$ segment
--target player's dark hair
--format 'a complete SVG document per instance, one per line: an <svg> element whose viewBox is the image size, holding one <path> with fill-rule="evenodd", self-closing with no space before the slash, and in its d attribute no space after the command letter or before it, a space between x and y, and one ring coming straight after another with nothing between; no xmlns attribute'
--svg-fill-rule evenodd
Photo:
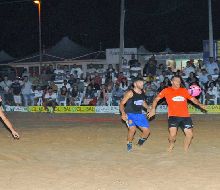
<svg viewBox="0 0 220 190"><path fill-rule="evenodd" d="M180 86L184 88L186 88L185 83L182 77L178 75L174 75L171 77L171 81L175 78L179 78L181 82Z"/></svg>

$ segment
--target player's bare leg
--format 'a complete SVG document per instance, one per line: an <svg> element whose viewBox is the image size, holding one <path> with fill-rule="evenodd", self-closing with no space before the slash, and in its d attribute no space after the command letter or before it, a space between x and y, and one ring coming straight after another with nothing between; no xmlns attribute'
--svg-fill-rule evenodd
<svg viewBox="0 0 220 190"><path fill-rule="evenodd" d="M136 127L134 126L130 127L128 127L128 133L127 140L128 142L132 142L132 141L134 137L134 135L136 131Z"/></svg>
<svg viewBox="0 0 220 190"><path fill-rule="evenodd" d="M149 128L140 127L140 128L142 132L141 136L137 144L137 145L142 146L149 136L150 135L150 131Z"/></svg>
<svg viewBox="0 0 220 190"><path fill-rule="evenodd" d="M132 143L134 136L134 135L136 131L136 126L131 126L133 127L128 127L128 131L127 142L128 140L127 145L127 150L129 153L132 149Z"/></svg>
<svg viewBox="0 0 220 190"><path fill-rule="evenodd" d="M177 132L177 128L175 127L170 127L169 130L169 139L168 137L169 142L169 146L167 150L169 152L171 152L173 150L176 139Z"/></svg>
<svg viewBox="0 0 220 190"><path fill-rule="evenodd" d="M193 138L193 129L191 128L189 129L184 129L185 134L184 145L184 151L187 152L188 152L189 147Z"/></svg>

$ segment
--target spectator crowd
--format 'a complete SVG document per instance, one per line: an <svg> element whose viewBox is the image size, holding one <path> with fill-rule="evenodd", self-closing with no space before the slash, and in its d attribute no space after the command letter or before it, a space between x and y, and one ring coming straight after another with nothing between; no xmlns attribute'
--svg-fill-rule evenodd
<svg viewBox="0 0 220 190"><path fill-rule="evenodd" d="M183 78L183 85L187 88L191 85L195 84L201 87L203 91L199 98L203 103L210 104L220 104L220 87L219 64L210 58L208 62L204 64L200 59L196 66L193 60L187 61L186 67L182 70L173 70L172 68L162 64L158 64L154 56L149 59L143 68L140 69L141 65L132 55L132 59L127 63L129 69L125 72L119 72L117 68L110 64L106 70L89 68L87 73L85 75L80 67L78 67L75 64L71 70L67 67L58 65L56 69L51 65L44 69L39 77L35 72L29 73L25 69L21 75L22 76L17 76L12 82L7 75L1 77L0 82L0 94L3 100L3 104L14 106L32 106L37 105L46 107L50 106L54 107L58 105L71 106L80 105L103 106L117 106L125 91L132 88L132 77L142 77L145 81L144 90L148 104L152 103L153 98L165 87L171 86L170 79L174 73Z"/></svg>

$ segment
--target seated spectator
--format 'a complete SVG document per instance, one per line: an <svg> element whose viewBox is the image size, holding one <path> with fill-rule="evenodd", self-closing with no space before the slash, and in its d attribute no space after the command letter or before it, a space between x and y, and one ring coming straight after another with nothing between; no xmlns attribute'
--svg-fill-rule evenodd
<svg viewBox="0 0 220 190"><path fill-rule="evenodd" d="M166 89L165 84L166 83L160 82L160 85L158 89L157 88L157 93L161 92L165 87Z"/></svg>
<svg viewBox="0 0 220 190"><path fill-rule="evenodd" d="M193 84L199 85L199 79L197 78L195 73L191 72L189 75L189 76L186 80L187 84L187 88Z"/></svg>
<svg viewBox="0 0 220 190"><path fill-rule="evenodd" d="M71 91L70 92L70 99L69 104L73 106L77 105L76 104L76 103L74 102L79 101L81 93L80 92L78 89L78 86L77 85L73 85L73 87Z"/></svg>
<svg viewBox="0 0 220 190"><path fill-rule="evenodd" d="M65 86L66 87L68 91L72 88L71 87L67 80L64 80L62 86L62 87Z"/></svg>
<svg viewBox="0 0 220 190"><path fill-rule="evenodd" d="M97 92L95 88L91 88L93 87L90 85L88 85L86 89L85 96L86 99L91 99L95 98L95 95Z"/></svg>
<svg viewBox="0 0 220 190"><path fill-rule="evenodd" d="M91 85L88 85L85 93L84 99L84 103L85 105L89 105L93 106L96 105L97 101L97 96L96 98L97 91L94 87L93 89Z"/></svg>
<svg viewBox="0 0 220 190"><path fill-rule="evenodd" d="M64 74L64 71L58 63L56 70L55 68L54 73L55 74L57 75Z"/></svg>
<svg viewBox="0 0 220 190"><path fill-rule="evenodd" d="M162 82L163 82L165 77L166 77L166 71L162 71L161 75L159 75L159 81Z"/></svg>
<svg viewBox="0 0 220 190"><path fill-rule="evenodd" d="M33 90L34 96L34 105L40 106L40 104L41 106L43 102L42 98L43 100L43 91L40 86L39 86L35 87L35 89Z"/></svg>
<svg viewBox="0 0 220 190"><path fill-rule="evenodd" d="M77 78L76 84L80 93L83 93L84 91L84 82L81 81L80 78Z"/></svg>
<svg viewBox="0 0 220 190"><path fill-rule="evenodd" d="M144 88L145 91L146 101L148 104L149 105L152 103L157 91L157 86L156 86L150 81L149 81L145 83Z"/></svg>
<svg viewBox="0 0 220 190"><path fill-rule="evenodd" d="M100 86L102 83L102 79L99 74L100 73L95 72L94 80L95 84L98 84Z"/></svg>
<svg viewBox="0 0 220 190"><path fill-rule="evenodd" d="M124 78L121 80L120 87L124 92L127 91L128 87L129 87L128 82L129 81Z"/></svg>
<svg viewBox="0 0 220 190"><path fill-rule="evenodd" d="M52 64L50 65L45 69L44 69L46 74L49 75L55 74L54 73L55 69L54 69ZM59 66L58 65L58 67L59 67Z"/></svg>
<svg viewBox="0 0 220 190"><path fill-rule="evenodd" d="M57 99L57 95L55 92L54 93L52 88L48 88L47 92L46 93L43 98L43 105L47 111L49 111L48 107L52 107L53 109L54 112L55 107L58 105L56 101Z"/></svg>
<svg viewBox="0 0 220 190"><path fill-rule="evenodd" d="M59 105L63 104L65 107L67 104L68 99L67 101L68 95L68 88L67 90L66 86L62 86L62 89L61 87L60 91L58 95L58 99L57 97L58 103Z"/></svg>
<svg viewBox="0 0 220 190"><path fill-rule="evenodd" d="M209 85L208 89L207 90L205 98L206 96L206 104L210 104L210 100L215 98L218 94L218 90L217 87L216 87L214 82L211 82Z"/></svg>
<svg viewBox="0 0 220 190"><path fill-rule="evenodd" d="M50 88L52 88L53 92L58 92L58 87L53 80L52 82L51 80L49 87Z"/></svg>
<svg viewBox="0 0 220 190"><path fill-rule="evenodd" d="M167 67L166 74L167 75L173 75L173 71L171 67Z"/></svg>
<svg viewBox="0 0 220 190"><path fill-rule="evenodd" d="M30 81L34 87L35 87L39 85L40 85L40 80L36 73L34 71L31 76L29 78Z"/></svg>
<svg viewBox="0 0 220 190"><path fill-rule="evenodd" d="M213 75L214 75L216 71L215 70L216 68L217 72L219 72L219 68L217 62L214 61L213 57L210 57L209 60L205 65L206 71L207 69L208 74Z"/></svg>
<svg viewBox="0 0 220 190"><path fill-rule="evenodd" d="M73 84L77 83L77 75L71 74L70 73L70 77L68 81L68 83L71 85L69 86L73 86Z"/></svg>
<svg viewBox="0 0 220 190"><path fill-rule="evenodd" d="M92 79L90 74L88 74L85 79L84 81L84 85L87 87L90 83Z"/></svg>
<svg viewBox="0 0 220 190"><path fill-rule="evenodd" d="M220 73L218 68L215 68L214 71L214 75L219 75Z"/></svg>
<svg viewBox="0 0 220 190"><path fill-rule="evenodd" d="M106 106L107 104L107 90L105 85L103 84L102 83L99 95L97 101L97 106Z"/></svg>
<svg viewBox="0 0 220 190"><path fill-rule="evenodd" d="M4 100L5 105L13 106L16 105L14 101L14 97L13 90L10 88L7 93L6 95L5 93Z"/></svg>
<svg viewBox="0 0 220 190"><path fill-rule="evenodd" d="M123 81L121 80L126 81L127 81L127 77L125 76L124 76L123 72L120 72L118 75L116 83L120 83L119 84Z"/></svg>
<svg viewBox="0 0 220 190"><path fill-rule="evenodd" d="M156 70L156 75L158 76L163 74L161 73L165 71L165 69L163 64L159 64L158 68Z"/></svg>
<svg viewBox="0 0 220 190"><path fill-rule="evenodd" d="M177 76L183 77L181 76L183 76L183 72L181 70L177 70L175 74Z"/></svg>
<svg viewBox="0 0 220 190"><path fill-rule="evenodd" d="M124 94L124 91L120 88L120 84L118 83L116 83L114 88L112 92L112 105L114 106L118 106L119 104L119 102L122 98Z"/></svg>
<svg viewBox="0 0 220 190"><path fill-rule="evenodd" d="M212 75L209 75L207 76L208 80L205 84L204 87L205 87L205 91L207 91L208 87L209 89L210 83L214 82L213 78L212 80Z"/></svg>
<svg viewBox="0 0 220 190"><path fill-rule="evenodd" d="M79 67L78 68L76 64L74 64L72 69L71 70L70 74L76 74L77 76L77 78L81 78L81 77L83 73L82 69Z"/></svg>
<svg viewBox="0 0 220 190"><path fill-rule="evenodd" d="M171 86L172 86L170 79L167 77L165 77L163 83L163 84L165 88Z"/></svg>
<svg viewBox="0 0 220 190"><path fill-rule="evenodd" d="M92 86L90 87L95 90L95 91L100 90L100 85L98 83L97 84L93 78L88 86Z"/></svg>
<svg viewBox="0 0 220 190"><path fill-rule="evenodd" d="M106 72L106 78L115 77L115 69L114 69L112 64L109 64L107 69Z"/></svg>
<svg viewBox="0 0 220 190"><path fill-rule="evenodd" d="M215 80L216 88L217 86L220 91L220 74L217 79Z"/></svg>

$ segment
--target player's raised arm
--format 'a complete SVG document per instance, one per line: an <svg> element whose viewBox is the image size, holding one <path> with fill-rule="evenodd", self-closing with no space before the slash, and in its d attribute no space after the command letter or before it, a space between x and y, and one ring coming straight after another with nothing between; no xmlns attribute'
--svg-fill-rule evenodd
<svg viewBox="0 0 220 190"><path fill-rule="evenodd" d="M125 105L129 99L133 96L133 92L131 90L125 93L123 98L120 102L119 109L121 113L121 116L122 120L127 121L127 114L125 112Z"/></svg>
<svg viewBox="0 0 220 190"><path fill-rule="evenodd" d="M207 109L207 105L202 104L199 100L194 97L193 96L190 100L196 105L197 105L201 108L205 110Z"/></svg>

